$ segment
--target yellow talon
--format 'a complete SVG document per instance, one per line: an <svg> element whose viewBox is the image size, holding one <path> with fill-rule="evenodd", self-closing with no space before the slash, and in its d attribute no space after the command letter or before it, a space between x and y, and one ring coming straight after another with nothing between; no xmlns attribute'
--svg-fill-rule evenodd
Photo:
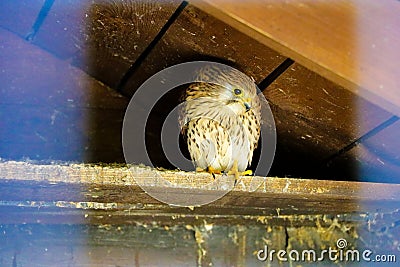
<svg viewBox="0 0 400 267"><path fill-rule="evenodd" d="M221 170L214 169L213 167L209 166L207 169L207 170L209 173L214 175L215 174L221 174Z"/></svg>
<svg viewBox="0 0 400 267"><path fill-rule="evenodd" d="M228 175L234 175L235 177L235 185L238 182L239 178L239 176L250 175L254 174L253 173L252 170L247 170L243 172L239 172L238 170L237 161L235 160L233 165L231 169L228 173Z"/></svg>
<svg viewBox="0 0 400 267"><path fill-rule="evenodd" d="M253 174L252 170L247 170L243 172L239 172L238 169L237 165L237 161L235 161L230 171L228 171L227 175L234 175L235 177L235 183L239 180L239 176L251 175ZM213 175L214 179L215 178L215 174L220 174L223 172L220 170L214 169L214 168L210 166L206 168L208 169L199 168L201 167L196 167L196 172L207 172Z"/></svg>
<svg viewBox="0 0 400 267"><path fill-rule="evenodd" d="M235 177L235 185L236 183L239 179L239 175L240 173L238 171L237 160L235 160L233 165L231 169L228 173L228 175L232 175L232 173Z"/></svg>
<svg viewBox="0 0 400 267"><path fill-rule="evenodd" d="M215 174L220 174L222 173L221 170L219 170L215 169L210 166L209 168L208 166L206 170L199 167L196 167L196 172L208 172L208 173L212 174L212 175L215 179Z"/></svg>
<svg viewBox="0 0 400 267"><path fill-rule="evenodd" d="M247 170L245 171L240 173L240 175L252 175L253 174L252 170Z"/></svg>

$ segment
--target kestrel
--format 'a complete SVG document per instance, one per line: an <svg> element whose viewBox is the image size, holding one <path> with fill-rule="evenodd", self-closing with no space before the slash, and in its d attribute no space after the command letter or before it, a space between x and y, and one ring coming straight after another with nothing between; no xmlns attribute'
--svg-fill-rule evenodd
<svg viewBox="0 0 400 267"><path fill-rule="evenodd" d="M260 135L261 115L261 104L254 81L239 71L231 68L224 69L213 66L208 66L199 71L196 78L202 82L191 84L185 92L184 103L180 123L184 130L190 155L197 171L206 170L212 173L221 173L235 174L236 180L239 174L249 174L253 172L245 170L252 163L253 152L257 146ZM206 81L218 81L210 84Z"/></svg>

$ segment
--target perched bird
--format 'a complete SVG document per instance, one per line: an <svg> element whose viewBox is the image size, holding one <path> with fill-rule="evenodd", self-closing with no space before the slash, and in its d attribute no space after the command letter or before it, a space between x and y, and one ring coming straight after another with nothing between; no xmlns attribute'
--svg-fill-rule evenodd
<svg viewBox="0 0 400 267"><path fill-rule="evenodd" d="M186 90L184 96L185 101L181 113L180 124L187 141L189 153L197 171L208 171L213 174L225 173L234 174L237 180L239 174L253 174L250 170L246 172L246 168L252 163L253 152L257 146L260 135L261 121L261 104L254 81L239 71L231 68L218 68L214 66L206 66L199 71L196 78L202 82L193 83ZM215 81L210 83L207 81Z"/></svg>

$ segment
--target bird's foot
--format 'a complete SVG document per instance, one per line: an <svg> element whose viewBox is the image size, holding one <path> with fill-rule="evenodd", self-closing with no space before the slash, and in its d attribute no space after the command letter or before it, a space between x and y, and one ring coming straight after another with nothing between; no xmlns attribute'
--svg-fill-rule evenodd
<svg viewBox="0 0 400 267"><path fill-rule="evenodd" d="M211 175L212 173L212 175L215 180L215 174L220 174L222 173L221 170L214 169L213 167L209 166L207 169L207 173L208 171Z"/></svg>
<svg viewBox="0 0 400 267"><path fill-rule="evenodd" d="M235 177L235 181L234 185L236 185L238 183L239 179L240 176L251 175L253 174L252 170L247 170L243 172L239 172L238 170L237 161L235 161L231 169L227 174L230 175L234 175Z"/></svg>
<svg viewBox="0 0 400 267"><path fill-rule="evenodd" d="M241 176L247 176L245 175L249 176L253 175L253 174L252 170L247 170L245 171L240 173Z"/></svg>
<svg viewBox="0 0 400 267"><path fill-rule="evenodd" d="M235 176L235 180L234 184L235 186L238 180L239 180L239 176L240 174L238 170L238 167L237 160L235 160L233 165L230 171L228 171L228 175L233 175Z"/></svg>
<svg viewBox="0 0 400 267"><path fill-rule="evenodd" d="M212 174L221 174L222 173L221 170L215 169L214 168L210 166L210 167L207 168L207 171Z"/></svg>
<svg viewBox="0 0 400 267"><path fill-rule="evenodd" d="M206 168L208 169L199 168L201 167L196 167L196 172L207 172L211 174L212 174L212 175L215 180L215 174L219 174L223 173L219 170L212 168L214 167L209 166L209 167Z"/></svg>

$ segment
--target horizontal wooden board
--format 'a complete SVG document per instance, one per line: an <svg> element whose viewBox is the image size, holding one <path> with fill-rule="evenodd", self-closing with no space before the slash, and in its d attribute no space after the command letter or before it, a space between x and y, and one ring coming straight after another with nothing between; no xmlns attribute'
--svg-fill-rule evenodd
<svg viewBox="0 0 400 267"><path fill-rule="evenodd" d="M52 186L43 188L43 193L48 190L49 194L35 194L36 201L65 201L65 206L71 201L79 202L84 201L104 203L115 203L115 208L119 205L141 203L151 209L152 205L163 207L163 209L176 212L182 209L165 205L147 195L136 185L136 181L141 181L141 185L160 187L160 190L167 190L171 194L181 195L190 194L196 194L219 189L200 189L214 179L207 173L196 173L177 171L162 171L140 166L125 167L75 164L57 165L39 165L21 162L0 162L0 176L3 182L22 181L31 181L35 183L60 183L61 188L67 184L79 186L76 194L51 194ZM383 210L392 210L400 200L400 185L395 185L353 182L323 181L318 181L303 179L277 178L261 178L243 177L231 193L211 205L193 209L194 213L211 212L213 208L220 211L214 214L223 214L222 210L228 213L230 209L238 211L242 208L246 208L248 213L251 209L265 215L313 214L361 213L374 210L378 207ZM2 199L9 201L19 201L24 194L3 190ZM151 178L157 176L171 182L171 185L155 184ZM62 192L57 190L57 186L53 186L54 192ZM116 194L111 192L115 190L123 190ZM75 205L71 202L71 207ZM337 203L342 203L339 207Z"/></svg>
<svg viewBox="0 0 400 267"><path fill-rule="evenodd" d="M196 0L194 4L254 38L316 72L324 76L393 113L400 115L400 95L397 91L400 85L400 75L399 70L400 54L397 48L400 44L400 38L397 33L397 29L400 22L400 3L394 0L382 1L366 1L362 0L346 1L273 1L269 0L253 1L222 1Z"/></svg>
<svg viewBox="0 0 400 267"><path fill-rule="evenodd" d="M19 265L40 266L108 266L112 265L121 266L207 266L211 263L218 266L264 266L272 260L258 261L256 253L268 246L268 251L275 250L315 250L318 256L322 249L336 249L337 239L347 243L347 247L361 252L367 249L372 250L374 254L391 255L397 255L396 249L388 237L393 232L376 234L366 237L367 232L352 223L342 224L336 221L329 226L307 227L287 227L266 225L260 222L256 225L237 224L228 226L214 224L202 219L194 224L173 224L145 223L137 221L124 225L112 225L108 224L94 225L77 225L63 224L59 225L39 224L6 224L0 225L2 233L2 241L0 245L0 261L5 266ZM339 262L333 262L325 255L324 261L319 260L317 266L341 266ZM304 261L301 266L316 266L315 262ZM279 261L275 254L271 263L285 263ZM397 266L390 263L385 263L386 266Z"/></svg>
<svg viewBox="0 0 400 267"><path fill-rule="evenodd" d="M177 207L162 203L150 197L135 184L136 179L157 175L161 175L176 185L169 187L153 184L155 188L174 194L188 194L192 197L205 191L188 191L188 187L195 187L213 181L212 175L172 171L161 171L146 167L135 166L66 164L47 165L22 162L2 161L0 165L0 228L6 241L0 244L0 256L22 262L38 247L51 244L37 262L53 264L56 260L48 256L59 253L75 255L74 259L79 262L86 260L77 252L68 250L69 246L84 249L94 255L106 247L115 262L125 262L118 254L134 248L141 248L134 258L145 263L159 264L155 261L148 261L145 255L152 255L161 243L167 254L180 249L187 255L182 260L186 262L198 254L189 252L188 248L209 252L207 258L196 256L197 262L219 262L222 256L239 250L239 256L230 260L236 267L255 260L253 252L266 244L277 249L320 249L335 246L338 239L345 238L351 248L371 249L375 252L394 252L398 243L400 190L398 185L346 182L320 181L280 178L262 178L262 183L255 191L249 190L250 177L244 177L232 192L217 201L201 207ZM34 246L24 247L25 242L18 243L28 238ZM105 259L92 261L94 265L104 263ZM187 236L176 245L177 236ZM19 247L21 252L13 253Z"/></svg>
<svg viewBox="0 0 400 267"><path fill-rule="evenodd" d="M265 262L258 261L256 253L266 245L271 249L277 250L296 249L315 249L319 251L321 247L335 247L335 239L344 238L352 245L360 249L364 248L357 237L352 225L347 225L352 229L347 232L341 229L331 229L322 226L317 229L288 227L287 231L282 227L273 227L260 224L256 226L237 225L227 226L214 225L204 221L194 225L189 224L180 226L153 224L109 225L42 225L38 224L18 225L0 225L3 234L0 246L0 258L5 266L12 266L13 261L18 265L43 266L145 266L207 266L211 264L215 266L265 266ZM320 266L338 266L326 258ZM315 266L315 263L306 263L301 266ZM275 256L271 263L279 262ZM302 234L307 231L307 235Z"/></svg>

